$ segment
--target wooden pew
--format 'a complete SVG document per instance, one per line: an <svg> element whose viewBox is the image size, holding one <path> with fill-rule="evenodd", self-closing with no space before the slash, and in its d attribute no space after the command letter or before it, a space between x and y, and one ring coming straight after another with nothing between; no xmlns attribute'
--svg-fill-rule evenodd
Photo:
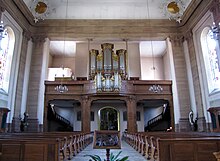
<svg viewBox="0 0 220 161"><path fill-rule="evenodd" d="M7 140L8 144L7 144L10 148L10 146L14 147L15 145L15 140L17 141L16 146L21 148L18 149L19 154L13 153L11 156L12 157L14 156L19 161L23 161L24 158L26 154L24 150L25 150L27 145L30 143L34 142L33 146L36 144L39 145L38 142L45 146L45 151L49 150L50 149L46 146L53 147L50 143L56 143L55 148L52 148L52 150L57 152L53 152L56 154L58 153L58 158L52 157L54 161L66 160L71 159L75 154L76 156L75 150L78 151L76 147L76 142L74 142L77 134L78 136L79 134L80 138L78 144L79 146L80 144L80 150L84 150L82 149L91 142L92 134L88 133L84 133L76 132L78 133L70 132L63 132L61 133L57 132L51 133L9 133L2 135L0 135L0 150L2 154L0 157L4 158L10 153L5 153L10 150L6 148L5 144L1 144L6 142L4 141ZM52 160L48 160L44 158L42 161L50 161ZM45 152L41 154L43 155L50 154ZM4 151L1 151L2 147L4 147ZM33 149L36 147L31 147ZM39 150L42 151L42 148ZM87 140L84 139L87 138ZM87 144L84 143L87 142ZM20 153L24 154L22 155Z"/></svg>
<svg viewBox="0 0 220 161"><path fill-rule="evenodd" d="M145 144L142 146L138 146L139 148L137 149L136 148L137 143L135 141L134 144L130 146L132 146L137 150L142 154L142 155L145 154L147 159L160 160L160 150L165 148L161 148L161 146L159 146L159 140L164 139L169 139L186 138L184 139L193 138L208 138L206 137L213 138L219 138L219 134L218 133L192 132L138 132L140 133L132 134L126 134L125 137L130 136L128 135L133 135L134 137L138 135L143 136L145 137L144 142L145 143L140 143L144 140L140 139L138 140L140 140L138 144ZM139 149L141 147L141 150ZM166 146L165 150L167 148ZM124 139L127 140L129 139ZM143 152L144 150L144 153Z"/></svg>
<svg viewBox="0 0 220 161"><path fill-rule="evenodd" d="M216 159L213 154L213 152L218 151L220 150L220 138L218 137L203 137L199 138L180 138L160 139L158 140L159 152L159 161L216 161Z"/></svg>

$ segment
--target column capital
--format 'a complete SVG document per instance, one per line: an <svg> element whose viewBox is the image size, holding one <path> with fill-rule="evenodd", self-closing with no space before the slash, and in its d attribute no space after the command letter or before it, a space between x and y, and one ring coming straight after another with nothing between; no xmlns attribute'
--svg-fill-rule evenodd
<svg viewBox="0 0 220 161"><path fill-rule="evenodd" d="M127 97L126 100L127 101L131 102L135 102L136 100L136 96L132 95L131 95Z"/></svg>
<svg viewBox="0 0 220 161"><path fill-rule="evenodd" d="M32 37L32 41L35 43L44 43L46 40L45 41L46 37L45 35L33 35Z"/></svg>
<svg viewBox="0 0 220 161"><path fill-rule="evenodd" d="M213 0L210 8L210 12L214 13L213 14L215 23L220 23L215 21L219 21L220 11L220 0Z"/></svg>
<svg viewBox="0 0 220 161"><path fill-rule="evenodd" d="M1 5L0 6L0 13L3 13L5 11L5 7Z"/></svg>
<svg viewBox="0 0 220 161"><path fill-rule="evenodd" d="M189 32L188 30L184 36L184 40L189 41L193 40L193 34L192 30L189 30Z"/></svg>
<svg viewBox="0 0 220 161"><path fill-rule="evenodd" d="M169 35L170 42L175 45L179 46L183 43L184 39L184 36L182 35L171 35L170 37Z"/></svg>
<svg viewBox="0 0 220 161"><path fill-rule="evenodd" d="M2 20L2 14L5 10L5 6L4 8L2 4L0 0L0 20Z"/></svg>
<svg viewBox="0 0 220 161"><path fill-rule="evenodd" d="M82 102L80 103L84 102L85 103L89 103L91 100L89 96L82 96L80 101Z"/></svg>
<svg viewBox="0 0 220 161"><path fill-rule="evenodd" d="M31 33L27 31L23 31L23 38L25 38L28 42L31 38Z"/></svg>

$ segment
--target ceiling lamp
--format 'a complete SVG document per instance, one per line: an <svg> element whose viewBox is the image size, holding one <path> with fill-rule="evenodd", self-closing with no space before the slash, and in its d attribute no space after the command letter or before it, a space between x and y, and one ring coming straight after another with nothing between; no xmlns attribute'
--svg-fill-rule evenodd
<svg viewBox="0 0 220 161"><path fill-rule="evenodd" d="M165 0L167 1L163 3L162 6L164 14L164 16L169 18L169 20L174 20L179 23L181 22L184 11L186 7L186 5L184 1L185 0Z"/></svg>
<svg viewBox="0 0 220 161"><path fill-rule="evenodd" d="M63 78L62 76L60 85L56 86L55 89L57 92L62 93L68 92L68 88L67 86L63 84L63 80L65 75L64 74L64 69L65 71L64 65L62 65L61 69L62 67L62 72L63 72L62 74ZM66 48L66 32L67 20L68 6L68 0L67 0L66 7L66 17L64 27L64 42L63 55L63 59L65 54Z"/></svg>
<svg viewBox="0 0 220 161"><path fill-rule="evenodd" d="M52 12L56 10L54 8L52 9L48 2L48 0L33 0L31 4L30 9L34 17L34 22L36 23L40 21L38 20L43 20Z"/></svg>
<svg viewBox="0 0 220 161"><path fill-rule="evenodd" d="M155 84L153 85L151 85L148 89L149 91L155 93L159 93L163 92L163 88L159 85ZM150 42L151 48L152 57L153 59L152 64L152 68L151 68L153 71L154 81L155 79L155 73L156 69L154 59L154 55L153 44L151 36L151 33L150 35L150 40L151 44ZM148 19L150 19L150 11L149 4L149 0L147 0L147 11ZM151 29L151 21L149 21L149 26Z"/></svg>

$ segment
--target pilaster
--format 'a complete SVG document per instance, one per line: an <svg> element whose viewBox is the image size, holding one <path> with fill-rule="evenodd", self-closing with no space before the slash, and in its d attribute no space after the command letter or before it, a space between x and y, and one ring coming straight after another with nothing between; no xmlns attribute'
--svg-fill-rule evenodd
<svg viewBox="0 0 220 161"><path fill-rule="evenodd" d="M134 96L130 96L126 99L127 109L127 128L128 132L137 132L136 114L136 97Z"/></svg>
<svg viewBox="0 0 220 161"><path fill-rule="evenodd" d="M190 104L189 87L187 73L185 58L183 44L184 39L183 35L173 35L170 39L172 46L173 55L175 74L176 78L177 92L179 93L177 93L179 101L179 107L180 117L179 124L179 128L188 129L186 123L182 123L187 121L188 119L188 115L190 111Z"/></svg>
<svg viewBox="0 0 220 161"><path fill-rule="evenodd" d="M28 130L34 131L38 131L38 115L37 117L38 112L39 94L40 88L42 88L44 84L41 84L41 76L43 57L43 52L44 48L45 36L33 36L32 38L33 44L33 48L31 62L30 74L29 81L28 94L26 111L29 115L29 117L28 119L30 123L29 122Z"/></svg>
<svg viewBox="0 0 220 161"><path fill-rule="evenodd" d="M12 129L10 129L14 132L20 132L20 124L21 106L22 98L23 88L24 78L25 68L27 52L28 45L28 41L29 41L31 37L30 38L30 33L29 33L25 31L23 33L23 37L21 50L20 61L18 75L18 80L16 90L15 102L14 115L12 122Z"/></svg>
<svg viewBox="0 0 220 161"><path fill-rule="evenodd" d="M204 117L204 113L208 111L204 111L202 100L201 86L200 81L200 77L198 71L198 66L196 58L195 48L193 38L193 33L190 29L185 35L184 38L187 42L189 54L190 61L192 74L193 83L194 91L194 95L196 102L195 100L196 106L196 114L198 118L197 125L198 123L198 131L204 131L206 126L204 125L207 124L203 121L205 121Z"/></svg>
<svg viewBox="0 0 220 161"><path fill-rule="evenodd" d="M81 131L86 132L90 132L90 127L91 129L90 124L90 115L91 105L91 101L89 97L87 96L83 96L81 99L81 103L82 119L82 127Z"/></svg>

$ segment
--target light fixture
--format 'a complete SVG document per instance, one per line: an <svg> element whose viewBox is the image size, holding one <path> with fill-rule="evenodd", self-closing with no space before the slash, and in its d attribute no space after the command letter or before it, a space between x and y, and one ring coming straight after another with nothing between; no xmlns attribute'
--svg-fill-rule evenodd
<svg viewBox="0 0 220 161"><path fill-rule="evenodd" d="M167 0L163 3L162 4L161 8L163 9L163 13L165 17L169 18L169 20L174 20L179 23L181 22L183 14L185 10L186 6L186 0Z"/></svg>
<svg viewBox="0 0 220 161"><path fill-rule="evenodd" d="M55 8L52 8L49 3L48 0L32 0L32 2L30 6L30 9L34 17L34 22L36 23L40 21L38 20L43 20L47 17L48 17L49 14L55 11Z"/></svg>
<svg viewBox="0 0 220 161"><path fill-rule="evenodd" d="M67 86L63 84L63 80L65 75L64 76L64 71L65 69L63 65L61 66L62 70L62 73L63 71L60 85L56 86L55 89L57 92L62 93L68 92L68 88ZM63 58L65 54L66 44L66 31L67 21L66 23L67 19L68 7L68 0L67 0L66 9L66 15L64 27L64 43L63 54Z"/></svg>
<svg viewBox="0 0 220 161"><path fill-rule="evenodd" d="M152 60L153 58L152 63L152 68L151 68L153 71L153 76L155 81L155 69L156 71L154 56L153 44L151 36L150 35L150 39L151 43L150 44L151 46ZM154 93L159 93L163 91L163 88L159 85L155 84L151 86L150 86L148 90ZM149 7L149 0L147 0L147 8L148 14L149 24L149 28L151 28L150 14Z"/></svg>
<svg viewBox="0 0 220 161"><path fill-rule="evenodd" d="M155 80L155 73L156 67L155 66L154 55L153 42L151 36L151 32L150 34L150 44L152 57L153 61L152 59L152 66L151 70L153 70L153 76ZM151 28L150 13L149 4L148 0L147 1L147 14L149 22L149 28Z"/></svg>

